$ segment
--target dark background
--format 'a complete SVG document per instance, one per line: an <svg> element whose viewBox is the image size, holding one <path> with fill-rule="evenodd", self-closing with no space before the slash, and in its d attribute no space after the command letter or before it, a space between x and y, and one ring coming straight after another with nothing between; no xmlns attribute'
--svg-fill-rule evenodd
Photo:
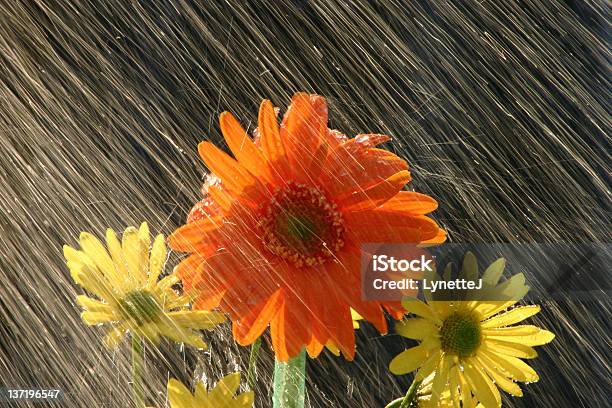
<svg viewBox="0 0 612 408"><path fill-rule="evenodd" d="M284 110L293 92L304 90L328 97L331 125L350 135L362 132L387 133L395 138L387 147L409 160L414 180L411 187L434 196L441 204L434 217L447 229L452 242L608 242L610 238L610 147L608 7L605 1L583 2L549 0L336 2L332 1L243 2L139 1L0 1L0 384L15 387L61 388L66 392L62 407L123 407L129 404L127 344L119 351L105 351L100 341L101 331L83 326L74 298L77 291L62 260L61 245L74 244L81 229L102 235L107 225L119 229L148 220L153 231L167 234L182 223L191 204L197 200L205 168L197 158L196 145L202 139L220 140L217 113L231 109L252 131L260 101L267 97ZM610 298L543 300L543 312L532 320L558 334L555 342L540 349L540 358L531 362L542 377L539 383L524 386L525 397L503 400L506 406L576 407L607 406L610 387ZM387 363L409 344L394 334L383 338L363 323L358 335L358 357L351 364L327 354L309 364L307 404L312 407L379 407L404 393L412 378L388 374ZM210 352L198 355L167 345L147 355L151 404L164 405L167 374L190 380L191 372L206 373L209 383L246 364L248 350L234 346L227 327L214 333ZM269 407L272 365L269 345L265 342L259 368L256 406Z"/></svg>

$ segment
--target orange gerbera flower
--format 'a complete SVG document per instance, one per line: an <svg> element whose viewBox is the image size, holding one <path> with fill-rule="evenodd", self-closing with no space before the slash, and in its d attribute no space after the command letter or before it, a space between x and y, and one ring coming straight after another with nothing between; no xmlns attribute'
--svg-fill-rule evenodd
<svg viewBox="0 0 612 408"><path fill-rule="evenodd" d="M258 127L252 140L230 112L220 114L220 128L235 159L207 141L198 146L200 155L212 173L204 188L207 197L193 208L186 224L175 231L168 240L174 250L192 253L175 269L188 289L199 293L193 308L205 309L219 307L229 315L233 323L233 335L239 344L248 345L258 338L269 324L277 360L285 361L296 355L305 347L312 357L318 356L325 344L334 344L348 360L354 358L355 342L351 308L371 323L383 334L387 331L384 309L398 320L405 312L399 302L365 301L361 299L360 272L360 244L368 242L443 242L445 235L436 223L425 215L437 208L437 201L425 195L401 190L410 179L407 163L393 153L375 147L391 139L386 135L370 134L348 139L338 131L328 129L327 105L322 96L299 93L294 96L279 129L275 110L270 101L264 100L260 107Z"/></svg>

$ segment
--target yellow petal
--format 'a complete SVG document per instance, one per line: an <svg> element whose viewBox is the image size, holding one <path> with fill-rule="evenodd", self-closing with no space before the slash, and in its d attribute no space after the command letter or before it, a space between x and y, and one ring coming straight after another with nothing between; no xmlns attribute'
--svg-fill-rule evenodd
<svg viewBox="0 0 612 408"><path fill-rule="evenodd" d="M180 278L176 275L175 274L171 274L158 281L155 287L155 291L160 295L167 291L169 289L173 286L180 282Z"/></svg>
<svg viewBox="0 0 612 408"><path fill-rule="evenodd" d="M398 375L405 374L418 368L428 358L428 350L420 345L404 351L395 357L390 363L389 368L392 373Z"/></svg>
<svg viewBox="0 0 612 408"><path fill-rule="evenodd" d="M431 393L432 383L435 376L435 372L424 378L422 383L419 387L419 393L424 394L429 394ZM436 363L436 369L439 363L439 358Z"/></svg>
<svg viewBox="0 0 612 408"><path fill-rule="evenodd" d="M131 327L132 331L145 339L152 344L156 346L160 343L160 335L165 335L163 332L162 334L160 328L162 324L156 323L148 323L143 325L135 327Z"/></svg>
<svg viewBox="0 0 612 408"><path fill-rule="evenodd" d="M537 357L537 353L536 350L529 346L522 344L518 343L514 343L508 342L487 338L485 342L484 346L491 350L500 354L504 354L515 357L520 358L532 359Z"/></svg>
<svg viewBox="0 0 612 408"><path fill-rule="evenodd" d="M498 327L483 329L484 334L501 336L505 335L512 336L527 336L535 334L542 330L538 327L534 325L515 325L517 326L503 327L496 328Z"/></svg>
<svg viewBox="0 0 612 408"><path fill-rule="evenodd" d="M142 243L144 247L148 250L150 245L150 234L148 224L144 221L140 226L138 230L138 237Z"/></svg>
<svg viewBox="0 0 612 408"><path fill-rule="evenodd" d="M91 326L97 325L115 320L113 313L97 312L85 311L81 313L81 318L84 323Z"/></svg>
<svg viewBox="0 0 612 408"><path fill-rule="evenodd" d="M117 281L118 275L113 262L106 249L102 243L94 236L86 232L82 232L80 236L80 243L81 247L85 253L95 264L107 278L112 285Z"/></svg>
<svg viewBox="0 0 612 408"><path fill-rule="evenodd" d="M67 265L70 271L72 279L78 284L93 293L99 295L98 293L93 291L100 285L100 282L104 282L105 289L108 289L109 284L106 284L106 280L97 265L93 262L89 256L82 251L78 251L68 245L64 245L63 249L64 255L67 261ZM86 280L88 284L84 283Z"/></svg>
<svg viewBox="0 0 612 408"><path fill-rule="evenodd" d="M472 395L472 390L465 376L461 371L458 366L453 366L451 370L451 376L457 376L459 379L460 388L461 388L460 394L462 405L462 407L468 408L472 408L474 407Z"/></svg>
<svg viewBox="0 0 612 408"><path fill-rule="evenodd" d="M359 329L359 320L363 320L363 317L357 312L353 309L351 307L350 311L351 313L351 317L353 321L353 328L355 329Z"/></svg>
<svg viewBox="0 0 612 408"><path fill-rule="evenodd" d="M211 405L215 407L220 406L225 406L225 404L228 400L232 400L234 395L238 389L240 384L240 373L233 373L228 375L221 379L215 387L209 392L208 397Z"/></svg>
<svg viewBox="0 0 612 408"><path fill-rule="evenodd" d="M435 321L439 320L430 306L420 300L416 299L408 299L402 301L402 306L406 309L408 313L411 313L421 317Z"/></svg>
<svg viewBox="0 0 612 408"><path fill-rule="evenodd" d="M63 251L64 257L68 263L69 262L71 261L81 263L80 258L79 254L78 256L78 251L72 247L66 244L63 245Z"/></svg>
<svg viewBox="0 0 612 408"><path fill-rule="evenodd" d="M493 286L497 285L502 275L505 268L506 262L505 258L499 258L487 267L485 271L482 276L483 284Z"/></svg>
<svg viewBox="0 0 612 408"><path fill-rule="evenodd" d="M89 266L95 269L95 263L83 252L75 249L67 245L63 245L63 250L64 256L67 262L68 263L77 266L84 264Z"/></svg>
<svg viewBox="0 0 612 408"><path fill-rule="evenodd" d="M521 326L516 326L494 329L490 329L482 330L487 339L491 339L522 344L528 346L536 346L546 344L550 342L555 338L554 334L548 331L532 325L519 325Z"/></svg>
<svg viewBox="0 0 612 408"><path fill-rule="evenodd" d="M234 406L237 408L252 408L252 407L254 403L254 392L252 391L248 391L241 394L236 398L234 404L236 405L231 405L227 408L234 408Z"/></svg>
<svg viewBox="0 0 612 408"><path fill-rule="evenodd" d="M88 311L93 312L112 313L112 309L109 304L98 301L91 298L85 295L78 295L76 299L77 304Z"/></svg>
<svg viewBox="0 0 612 408"><path fill-rule="evenodd" d="M478 357L474 358L475 362L474 366L481 371L485 371L494 382L500 388L511 395L521 397L523 394L521 389L518 384L517 384L510 379L505 376L501 371L496 369L491 361L482 356Z"/></svg>
<svg viewBox="0 0 612 408"><path fill-rule="evenodd" d="M416 374L416 381L422 381L433 372L438 366L441 358L441 354L439 350L429 356L423 363L419 369Z"/></svg>
<svg viewBox="0 0 612 408"><path fill-rule="evenodd" d="M180 296L175 293L175 292L170 290L166 290L159 296L161 305L164 310L170 310L178 308L183 308L188 306L193 300L198 294L195 292L186 295L184 294Z"/></svg>
<svg viewBox="0 0 612 408"><path fill-rule="evenodd" d="M185 329L175 325L170 325L163 322L157 324L156 327L159 333L165 337L178 343L184 343L200 349L206 349L208 346L203 340L200 334L188 329Z"/></svg>
<svg viewBox="0 0 612 408"><path fill-rule="evenodd" d="M143 287L146 281L146 267L148 266L146 260L147 248L145 248L138 236L138 231L133 227L129 227L124 232L122 240L122 251L128 267L128 271L132 280L132 289Z"/></svg>
<svg viewBox="0 0 612 408"><path fill-rule="evenodd" d="M117 288L120 294L124 294L128 290L127 283L129 279L126 263L120 241L118 239L114 230L108 228L105 235L107 248L112 259L117 273L118 281Z"/></svg>
<svg viewBox="0 0 612 408"><path fill-rule="evenodd" d="M434 334L437 330L435 324L429 320L424 319L420 318L409 318L397 323L395 326L395 331L402 336L411 339L421 340L430 335Z"/></svg>
<svg viewBox="0 0 612 408"><path fill-rule="evenodd" d="M74 282L83 287L84 287L82 278L86 273L84 269L88 266L84 265L86 264L69 261L67 264L69 268L71 276L74 281Z"/></svg>
<svg viewBox="0 0 612 408"><path fill-rule="evenodd" d="M465 307L465 302L452 302L444 300L435 300L431 302L430 301L429 305L434 312L437 318L442 319L442 320L450 314L455 309ZM438 320L437 323L442 321Z"/></svg>
<svg viewBox="0 0 612 408"><path fill-rule="evenodd" d="M522 321L536 314L540 311L540 305L533 305L531 306L525 306L514 308L509 311L495 316L483 322L481 328L491 328L502 327L517 323Z"/></svg>
<svg viewBox="0 0 612 408"><path fill-rule="evenodd" d="M440 349L441 345L440 341L440 337L437 335L431 335L427 337L423 339L423 340L420 344L420 346L427 350L429 350Z"/></svg>
<svg viewBox="0 0 612 408"><path fill-rule="evenodd" d="M168 399L170 403L171 408L193 408L195 405L194 397L191 394L187 387L179 381L175 379L170 379L168 383Z"/></svg>
<svg viewBox="0 0 612 408"><path fill-rule="evenodd" d="M525 382L535 382L539 380L539 377L535 371L528 365L521 360L517 358L509 356L488 351L482 351L483 355L490 359L498 370L500 370L507 376L515 380Z"/></svg>
<svg viewBox="0 0 612 408"><path fill-rule="evenodd" d="M165 314L175 325L187 328L201 330L210 329L221 323L225 322L225 317L222 313L206 311L179 311L175 312L170 312Z"/></svg>
<svg viewBox="0 0 612 408"><path fill-rule="evenodd" d="M105 278L96 267L93 268L84 264L80 264L79 266L71 269L71 274L76 283L77 283L85 289L110 303L116 303L116 296L112 291L113 289Z"/></svg>
<svg viewBox="0 0 612 408"><path fill-rule="evenodd" d="M459 376L457 372L458 368L456 365L452 365L449 371L449 377L450 389L452 405L454 407L461 407L460 402L461 392L459 392L460 388L460 380Z"/></svg>
<svg viewBox="0 0 612 408"><path fill-rule="evenodd" d="M208 392L206 388L202 382L198 382L195 387L194 398L194 406L209 408L207 407L215 408L210 405L208 397Z"/></svg>
<svg viewBox="0 0 612 408"><path fill-rule="evenodd" d="M465 255L463 261L461 272L461 278L471 281L475 281L478 277L479 273L477 260L474 254L468 251Z"/></svg>
<svg viewBox="0 0 612 408"><path fill-rule="evenodd" d="M475 367L471 361L464 361L463 367L464 369L464 373L469 384L477 399L487 408L497 407L501 407L501 396L496 386L487 375L483 373L476 367Z"/></svg>
<svg viewBox="0 0 612 408"><path fill-rule="evenodd" d="M149 269L148 282L147 286L152 289L157 282L163 270L164 265L166 260L167 252L164 236L162 234L158 234L155 239L152 247L150 256Z"/></svg>
<svg viewBox="0 0 612 408"><path fill-rule="evenodd" d="M340 356L340 351L336 344L332 341L330 339L325 345L325 346L330 352L336 356Z"/></svg>
<svg viewBox="0 0 612 408"><path fill-rule="evenodd" d="M496 288L496 296L499 296L498 300L519 300L523 298L528 292L529 288L525 283L525 278L522 272L518 274L514 275L509 279L500 284Z"/></svg>
<svg viewBox="0 0 612 408"><path fill-rule="evenodd" d="M438 369L433 380L432 386L431 397L432 401L439 401L441 398L442 392L447 384L449 371L452 357L445 355L439 361Z"/></svg>
<svg viewBox="0 0 612 408"><path fill-rule="evenodd" d="M488 318L516 304L518 300L510 300L506 301L478 301L472 302L474 306L474 311L481 315L483 319Z"/></svg>

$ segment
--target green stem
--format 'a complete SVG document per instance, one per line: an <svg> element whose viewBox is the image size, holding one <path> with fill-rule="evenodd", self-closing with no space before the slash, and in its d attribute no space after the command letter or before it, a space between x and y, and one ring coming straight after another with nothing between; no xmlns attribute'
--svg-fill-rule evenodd
<svg viewBox="0 0 612 408"><path fill-rule="evenodd" d="M255 382L256 368L258 355L261 344L261 336L251 345L251 348L249 358L248 368L247 375L247 383L250 390L254 390Z"/></svg>
<svg viewBox="0 0 612 408"><path fill-rule="evenodd" d="M422 381L417 381L415 377L412 383L399 407L400 408L406 408L410 407L410 406L414 400L416 400L418 388Z"/></svg>
<svg viewBox="0 0 612 408"><path fill-rule="evenodd" d="M143 408L145 407L143 383L142 378L144 355L144 349L142 339L138 334L132 334L132 386L134 402L134 406L137 408Z"/></svg>
<svg viewBox="0 0 612 408"><path fill-rule="evenodd" d="M305 399L305 367L306 363L305 350L302 350L297 356L287 362L283 362L275 361L274 380L273 408L303 408Z"/></svg>

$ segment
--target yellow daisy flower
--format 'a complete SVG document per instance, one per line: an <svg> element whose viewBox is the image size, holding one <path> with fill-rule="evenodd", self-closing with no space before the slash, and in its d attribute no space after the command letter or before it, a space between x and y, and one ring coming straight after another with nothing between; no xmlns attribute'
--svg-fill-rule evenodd
<svg viewBox="0 0 612 408"><path fill-rule="evenodd" d="M139 229L132 227L126 229L120 242L112 228L106 231L106 247L90 233L82 232L80 236L80 251L64 244L64 255L74 281L98 299L83 295L77 296L77 303L85 309L81 316L86 325L103 325L109 328L104 342L110 347L116 346L127 332L142 336L154 344L158 343L161 335L177 342L182 342L204 349L206 345L196 330L210 329L225 320L221 313L206 311L188 311L190 299L187 295L179 296L171 287L180 281L176 276L171 275L159 280L166 260L166 247L163 235L155 237L149 253L150 239L149 229L146 223L142 223Z"/></svg>
<svg viewBox="0 0 612 408"><path fill-rule="evenodd" d="M521 359L535 358L538 353L531 347L546 344L554 339L554 334L533 325L512 325L540 312L540 306L522 306L507 310L521 299L528 289L521 273L502 283L498 283L503 272L504 260L497 260L482 274L489 284L486 290L501 296L502 301L493 301L480 299L474 300L440 301L428 299L427 303L414 299L402 301L403 306L417 317L407 319L396 326L396 332L405 337L421 341L419 345L402 352L391 361L390 370L395 374L404 374L418 369L415 381L422 381L434 373L431 385L431 401L440 401L446 388L449 389L451 401L455 406L474 407L477 400L486 408L501 406L501 398L498 387L514 396L522 396L522 391L516 382L534 382L539 380L537 373ZM474 258L469 254L463 262L467 272L473 273Z"/></svg>
<svg viewBox="0 0 612 408"><path fill-rule="evenodd" d="M219 381L215 387L208 393L203 383L196 384L195 394L193 394L179 381L175 379L170 379L168 383L168 397L171 408L249 408L253 406L254 396L253 390L234 396L240 385L240 373L234 373L228 375Z"/></svg>

